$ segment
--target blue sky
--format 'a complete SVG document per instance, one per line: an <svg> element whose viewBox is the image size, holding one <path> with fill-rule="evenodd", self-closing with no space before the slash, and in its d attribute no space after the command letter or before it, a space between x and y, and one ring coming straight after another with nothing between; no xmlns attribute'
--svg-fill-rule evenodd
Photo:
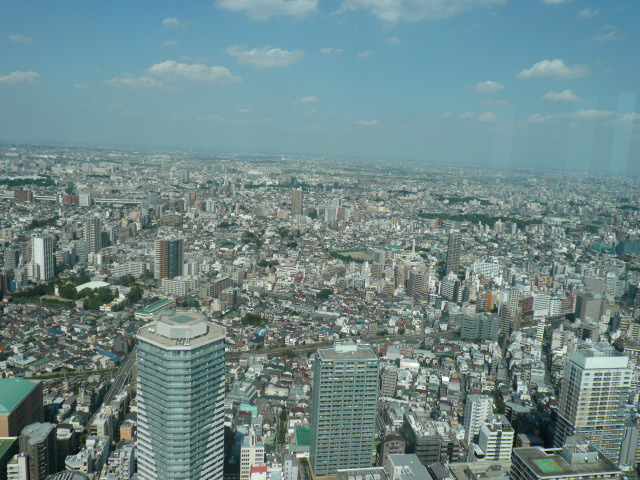
<svg viewBox="0 0 640 480"><path fill-rule="evenodd" d="M332 157L447 164L582 169L615 173L635 172L640 164L639 65L638 59L640 3L634 0L324 0L98 1L45 2L28 0L3 0L0 9L0 140L10 142L43 142L160 148L174 147L221 152L302 152Z"/></svg>

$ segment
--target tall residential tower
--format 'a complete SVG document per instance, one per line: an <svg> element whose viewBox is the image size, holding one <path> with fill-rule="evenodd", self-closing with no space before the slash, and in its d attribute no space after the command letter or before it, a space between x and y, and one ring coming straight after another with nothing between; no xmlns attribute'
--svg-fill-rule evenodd
<svg viewBox="0 0 640 480"><path fill-rule="evenodd" d="M201 314L190 312L172 312L141 328L138 334L138 478L142 480L217 480L223 478L224 438L225 330L221 327L207 322Z"/></svg>
<svg viewBox="0 0 640 480"><path fill-rule="evenodd" d="M632 374L628 357L605 343L597 343L574 352L569 358L564 371L554 442L555 447L562 447L569 436L581 435L589 441L611 461L617 465L625 428L625 416L624 405L628 398L631 386Z"/></svg>
<svg viewBox="0 0 640 480"><path fill-rule="evenodd" d="M154 272L155 278L159 280L166 279L171 279L182 274L184 258L184 239L159 239L155 241L155 257Z"/></svg>
<svg viewBox="0 0 640 480"><path fill-rule="evenodd" d="M353 344L336 344L333 348L320 349L315 356L313 367L312 425L313 437L311 447L311 461L316 475L332 475L339 469L361 468L371 466L376 432L376 424L378 393L378 357L370 346Z"/></svg>

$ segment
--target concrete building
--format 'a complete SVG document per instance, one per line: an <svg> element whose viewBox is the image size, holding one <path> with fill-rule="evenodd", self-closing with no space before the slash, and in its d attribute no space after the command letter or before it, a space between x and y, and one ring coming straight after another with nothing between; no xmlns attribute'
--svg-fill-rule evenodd
<svg viewBox="0 0 640 480"><path fill-rule="evenodd" d="M264 445L256 434L253 428L251 428L248 434L243 439L240 451L240 480L249 480L252 467L258 465L263 465L265 462L265 452Z"/></svg>
<svg viewBox="0 0 640 480"><path fill-rule="evenodd" d="M102 247L102 224L99 218L95 216L91 216L85 221L83 235L84 239L87 243L89 253L95 253L99 252Z"/></svg>
<svg viewBox="0 0 640 480"><path fill-rule="evenodd" d="M32 269L32 280L35 282L49 282L55 278L55 267L53 251L54 251L54 239L47 235L35 234L31 237L32 247L31 267Z"/></svg>
<svg viewBox="0 0 640 480"><path fill-rule="evenodd" d="M627 356L617 351L606 343L597 343L579 350L570 355L565 368L553 445L561 448L569 436L578 434L594 444L609 460L617 464L619 460L620 448L623 442L625 422L624 404L627 400L630 392L633 372Z"/></svg>
<svg viewBox="0 0 640 480"><path fill-rule="evenodd" d="M493 402L491 397L487 395L471 394L466 397L464 416L465 441L469 446L479 434L482 424L486 422L488 418L492 415L493 409Z"/></svg>
<svg viewBox="0 0 640 480"><path fill-rule="evenodd" d="M539 447L519 448L514 449L512 456L511 479L516 480L616 480L621 478L621 470L600 453L590 444L582 439L571 438L562 449L544 449Z"/></svg>
<svg viewBox="0 0 640 480"><path fill-rule="evenodd" d="M292 213L294 215L302 215L304 208L304 194L302 190L298 188L293 190L291 195Z"/></svg>
<svg viewBox="0 0 640 480"><path fill-rule="evenodd" d="M316 475L325 475L334 474L339 469L359 468L371 466L376 432L379 367L377 355L369 345L337 344L330 348L317 350L313 364L312 420L311 424L313 433L311 449L311 461Z"/></svg>
<svg viewBox="0 0 640 480"><path fill-rule="evenodd" d="M17 455L18 449L18 439L14 438L0 438L0 480L7 480L7 469L9 464L13 461L13 457Z"/></svg>
<svg viewBox="0 0 640 480"><path fill-rule="evenodd" d="M29 480L29 464L27 456L23 453L16 453L11 459L6 466L6 472L5 472L7 480Z"/></svg>
<svg viewBox="0 0 640 480"><path fill-rule="evenodd" d="M479 435L478 445L482 453L482 459L486 461L508 461L511 455L514 442L515 432L511 425L505 417L501 417L492 419L487 422L482 424Z"/></svg>
<svg viewBox="0 0 640 480"><path fill-rule="evenodd" d="M224 328L207 322L203 315L197 313L176 311L160 315L158 320L148 324L138 331L138 478L142 480L186 479L223 479L224 442L224 397L225 367L224 346L225 332Z"/></svg>
<svg viewBox="0 0 640 480"><path fill-rule="evenodd" d="M461 339L467 341L482 341L486 340L493 341L497 341L500 333L500 319L497 315L484 313L478 313L471 315L464 315L462 319L461 332Z"/></svg>
<svg viewBox="0 0 640 480"><path fill-rule="evenodd" d="M34 423L27 426L23 429L19 438L20 452L24 454L27 458L28 464L29 480L43 480L50 474L55 473L57 468L56 445L56 425L51 423Z"/></svg>
<svg viewBox="0 0 640 480"><path fill-rule="evenodd" d="M461 242L461 234L457 231L451 231L449 234L447 251L446 260L446 273L457 273L460 266L460 262L461 250L462 247Z"/></svg>
<svg viewBox="0 0 640 480"><path fill-rule="evenodd" d="M155 252L154 275L157 280L167 279L171 279L182 274L184 258L184 239L159 239L155 241Z"/></svg>
<svg viewBox="0 0 640 480"><path fill-rule="evenodd" d="M41 421L43 418L43 404L42 387L38 382L17 378L15 379L0 379L0 437L17 437L25 426L32 423Z"/></svg>

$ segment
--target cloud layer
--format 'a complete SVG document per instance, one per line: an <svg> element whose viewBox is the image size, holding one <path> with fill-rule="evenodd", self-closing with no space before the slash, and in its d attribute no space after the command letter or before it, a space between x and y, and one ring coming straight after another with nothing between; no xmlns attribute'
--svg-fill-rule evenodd
<svg viewBox="0 0 640 480"><path fill-rule="evenodd" d="M556 103L574 103L580 100L578 96L571 90L567 89L561 91L550 91L546 93L542 98L546 101Z"/></svg>
<svg viewBox="0 0 640 480"><path fill-rule="evenodd" d="M340 12L355 11L368 11L382 21L391 23L428 21L444 19L460 15L475 8L499 7L507 4L508 0L382 0L345 0L341 7Z"/></svg>
<svg viewBox="0 0 640 480"><path fill-rule="evenodd" d="M0 86L4 85L11 86L19 85L24 84L30 84L34 82L40 78L40 76L37 72L31 71L15 71L4 75L0 75Z"/></svg>
<svg viewBox="0 0 640 480"><path fill-rule="evenodd" d="M290 51L285 49L269 47L254 48L250 49L237 46L232 46L227 49L227 53L236 59L240 64L251 65L257 68L263 69L276 68L283 68L293 64L301 60L304 56L304 52L300 50Z"/></svg>
<svg viewBox="0 0 640 480"><path fill-rule="evenodd" d="M504 90L504 86L498 82L489 80L487 81L477 83L474 87L475 91L480 94L494 94Z"/></svg>
<svg viewBox="0 0 640 480"><path fill-rule="evenodd" d="M221 66L210 66L205 64L185 63L177 62L173 60L168 60L163 62L153 65L147 70L149 74L159 78L174 79L185 79L194 81L216 83L226 83L239 80L231 72L228 68Z"/></svg>
<svg viewBox="0 0 640 480"><path fill-rule="evenodd" d="M217 0L217 5L221 8L233 12L242 13L255 20L267 20L273 17L282 16L299 17L303 17L313 13L317 10L318 4L318 0Z"/></svg>
<svg viewBox="0 0 640 480"><path fill-rule="evenodd" d="M587 66L581 65L568 66L562 59L554 59L550 60L546 59L536 63L532 67L523 70L518 74L518 78L526 80L531 79L545 78L550 79L573 79L582 78L588 76L590 72Z"/></svg>

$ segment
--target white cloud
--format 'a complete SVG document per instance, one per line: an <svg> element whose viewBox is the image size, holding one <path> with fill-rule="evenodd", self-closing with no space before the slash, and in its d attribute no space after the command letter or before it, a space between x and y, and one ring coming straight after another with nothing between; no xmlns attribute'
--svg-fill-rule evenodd
<svg viewBox="0 0 640 480"><path fill-rule="evenodd" d="M372 50L365 50L357 53L357 57L361 59L367 59L371 57L374 53Z"/></svg>
<svg viewBox="0 0 640 480"><path fill-rule="evenodd" d="M320 49L320 53L324 55L341 55L344 51L344 50L340 48L326 47Z"/></svg>
<svg viewBox="0 0 640 480"><path fill-rule="evenodd" d="M614 113L610 111L606 110L589 109L587 110L581 110L569 115L570 117L576 120L595 121L611 119L614 115Z"/></svg>
<svg viewBox="0 0 640 480"><path fill-rule="evenodd" d="M245 114L251 113L252 112L252 108L250 107L242 107L238 108L238 113Z"/></svg>
<svg viewBox="0 0 640 480"><path fill-rule="evenodd" d="M8 36L8 37L11 43L23 45L30 45L33 41L32 37L20 34L12 34Z"/></svg>
<svg viewBox="0 0 640 480"><path fill-rule="evenodd" d="M149 67L148 73L156 77L171 78L178 78L196 81L216 83L227 83L239 80L238 77L234 76L228 68L221 66L211 66L203 64L180 63L172 60L168 60Z"/></svg>
<svg viewBox="0 0 640 480"><path fill-rule="evenodd" d="M499 7L507 4L509 0L344 0L340 9L339 13L362 10L370 12L380 20L391 23L427 21L444 19L460 15L475 8Z"/></svg>
<svg viewBox="0 0 640 480"><path fill-rule="evenodd" d="M227 53L235 58L241 64L251 65L257 68L280 68L287 67L301 60L304 56L304 52L300 50L291 51L279 48L273 48L268 46L259 48L247 49L236 46L232 46L227 49Z"/></svg>
<svg viewBox="0 0 640 480"><path fill-rule="evenodd" d="M620 114L619 119L624 122L635 123L639 123L640 121L640 113L634 112L630 112L628 113Z"/></svg>
<svg viewBox="0 0 640 480"><path fill-rule="evenodd" d="M545 78L556 79L573 79L585 77L590 73L588 67L581 65L576 65L570 66L565 64L563 60L559 59L550 60L546 59L535 64L531 67L523 70L518 74L518 78L523 79Z"/></svg>
<svg viewBox="0 0 640 480"><path fill-rule="evenodd" d="M304 96L299 99L298 102L304 104L316 104L320 102L320 98L316 96Z"/></svg>
<svg viewBox="0 0 640 480"><path fill-rule="evenodd" d="M181 20L175 17L169 17L162 20L162 26L169 29L178 29L186 27L188 25L187 22Z"/></svg>
<svg viewBox="0 0 640 480"><path fill-rule="evenodd" d="M488 80L488 81L481 82L477 83L474 87L475 91L480 94L494 94L499 92L503 90L504 86L497 82Z"/></svg>
<svg viewBox="0 0 640 480"><path fill-rule="evenodd" d="M497 119L497 115L493 112L483 112L478 115L477 120L482 123L494 123Z"/></svg>
<svg viewBox="0 0 640 480"><path fill-rule="evenodd" d="M566 89L562 91L549 91L543 96L543 100L550 102L559 103L572 103L579 102L580 99L572 90Z"/></svg>
<svg viewBox="0 0 640 480"><path fill-rule="evenodd" d="M162 45L165 48L171 48L177 46L177 41L171 40L170 40L163 42Z"/></svg>
<svg viewBox="0 0 640 480"><path fill-rule="evenodd" d="M621 38L622 34L620 30L616 27L612 25L606 25L601 28L599 32L595 37L596 40L600 42L607 42L617 40Z"/></svg>
<svg viewBox="0 0 640 480"><path fill-rule="evenodd" d="M371 127L375 127L380 125L380 121L373 119L371 120L359 120L355 122L355 125L359 127L364 127L366 128Z"/></svg>
<svg viewBox="0 0 640 480"><path fill-rule="evenodd" d="M118 76L120 77L115 77L107 81L107 85L108 84L114 87L123 88L157 88L162 86L161 82L154 78L146 76L135 77L129 76Z"/></svg>
<svg viewBox="0 0 640 480"><path fill-rule="evenodd" d="M464 120L468 120L473 119L476 117L475 113L471 112L465 112L459 115L460 120L461 119Z"/></svg>
<svg viewBox="0 0 640 480"><path fill-rule="evenodd" d="M266 20L276 16L280 16L303 17L315 12L318 6L318 0L216 0L219 7L229 11L246 14L249 17L256 20Z"/></svg>
<svg viewBox="0 0 640 480"><path fill-rule="evenodd" d="M401 42L400 38L396 36L391 36L386 38L386 42L390 45L399 45Z"/></svg>
<svg viewBox="0 0 640 480"><path fill-rule="evenodd" d="M0 86L5 85L11 86L23 84L30 84L34 82L40 78L40 76L37 72L31 71L15 71L4 75L0 75Z"/></svg>
<svg viewBox="0 0 640 480"><path fill-rule="evenodd" d="M578 18L585 20L588 20L593 18L599 15L600 12L599 9L588 8L584 8L578 12Z"/></svg>
<svg viewBox="0 0 640 480"><path fill-rule="evenodd" d="M549 5L560 5L572 3L573 0L543 0L543 3Z"/></svg>

